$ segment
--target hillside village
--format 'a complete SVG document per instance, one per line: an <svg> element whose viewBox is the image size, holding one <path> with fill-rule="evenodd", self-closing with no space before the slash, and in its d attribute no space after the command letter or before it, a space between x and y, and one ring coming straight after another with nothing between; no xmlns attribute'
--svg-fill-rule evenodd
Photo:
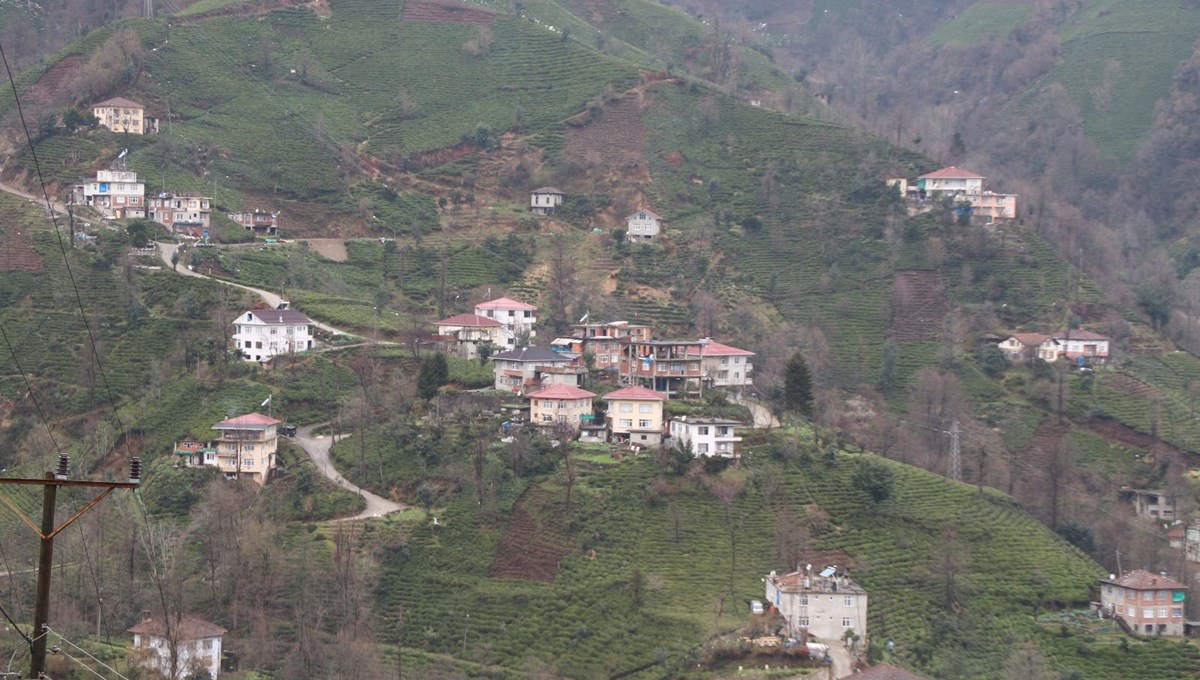
<svg viewBox="0 0 1200 680"><path fill-rule="evenodd" d="M32 479L55 448L58 478L114 479L123 458L149 462L137 493L84 507L64 492L57 509L81 524L61 534L47 636L54 635L47 676L259 680L296 677L563 678L1183 678L1200 676L1200 611L1191 595L1200 567L1199 367L1184 293L1116 283L1097 271L1086 221L1012 167L1009 147L904 139L902 116L867 127L838 100L860 94L774 62L788 44L734 39L701 3L481 3L440 0L231 3L221 0L118 21L14 81L13 93L37 112L37 136L16 136L0 168L0 301L9 355L0 374L0 432L12 453L0 463ZM5 569L10 586L0 606L16 634L29 630L36 570ZM34 559L17 517L0 518L0 552L18 563ZM30 637L10 636L0 651L35 655ZM4 505L32 515L38 496L15 494ZM1165 276L1181 262L1153 260Z"/></svg>

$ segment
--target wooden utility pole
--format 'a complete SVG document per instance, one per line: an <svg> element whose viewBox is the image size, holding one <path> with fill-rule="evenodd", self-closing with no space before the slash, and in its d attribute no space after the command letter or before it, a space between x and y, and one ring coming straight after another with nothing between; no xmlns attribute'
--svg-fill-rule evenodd
<svg viewBox="0 0 1200 680"><path fill-rule="evenodd" d="M47 644L48 623L53 561L53 541L56 536L79 519L116 488L136 488L140 485L141 469L140 458L134 457L130 459L129 482L112 482L68 479L69 459L66 454L60 454L57 469L53 472L46 472L43 479L0 478L0 487L8 485L41 485L43 489L42 518L40 528L4 494L0 491L0 502L11 510L41 538L40 546L33 633L31 644L30 677L36 679L44 678ZM55 526L55 506L57 498L57 489L62 486L99 488L104 489L61 525Z"/></svg>

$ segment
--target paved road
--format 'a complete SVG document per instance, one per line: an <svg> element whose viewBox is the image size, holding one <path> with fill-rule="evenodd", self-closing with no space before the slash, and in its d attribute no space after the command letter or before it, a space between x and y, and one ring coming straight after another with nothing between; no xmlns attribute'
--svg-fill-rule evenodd
<svg viewBox="0 0 1200 680"><path fill-rule="evenodd" d="M356 493L366 499L366 509L359 514L336 521L350 521L380 517L387 514L404 510L407 506L383 498L363 489L343 478L331 464L330 449L334 441L332 437L315 437L312 433L315 426L307 426L298 429L296 436L292 438L294 442L304 449L318 470L329 479L341 487ZM341 435L342 439L349 435Z"/></svg>
<svg viewBox="0 0 1200 680"><path fill-rule="evenodd" d="M268 291L208 276L189 269L181 260L179 268L175 268L171 261L173 254L177 252L180 246L178 243L159 242L159 254L164 263L178 273L186 276L209 279L222 284L242 289L256 294L272 308L277 308L282 301L281 296ZM356 334L319 322L313 321L317 327L329 333L346 335L352 337L361 337Z"/></svg>

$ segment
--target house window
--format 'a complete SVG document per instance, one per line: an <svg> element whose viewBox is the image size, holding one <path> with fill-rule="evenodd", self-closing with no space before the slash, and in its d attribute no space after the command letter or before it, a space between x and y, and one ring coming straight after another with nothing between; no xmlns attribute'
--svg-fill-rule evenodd
<svg viewBox="0 0 1200 680"><path fill-rule="evenodd" d="M563 409L567 408L567 402L565 401L560 400L558 403L558 407L559 409Z"/></svg>
<svg viewBox="0 0 1200 680"><path fill-rule="evenodd" d="M801 596L800 597L800 605L802 606L806 606L809 604L807 595L803 595Z"/></svg>
<svg viewBox="0 0 1200 680"><path fill-rule="evenodd" d="M246 443L243 448L247 451L253 451L254 449L254 444L250 443Z"/></svg>
<svg viewBox="0 0 1200 680"><path fill-rule="evenodd" d="M1167 616L1167 609L1165 608L1159 608L1158 611L1158 618L1166 618Z"/></svg>
<svg viewBox="0 0 1200 680"><path fill-rule="evenodd" d="M1132 617L1136 617L1136 608L1131 606L1132 607L1128 607L1128 616Z"/></svg>
<svg viewBox="0 0 1200 680"><path fill-rule="evenodd" d="M718 435L728 435L730 429L726 426L719 426L715 429Z"/></svg>
<svg viewBox="0 0 1200 680"><path fill-rule="evenodd" d="M639 427L644 429L652 427L652 420L648 419L639 419L638 423Z"/></svg>
<svg viewBox="0 0 1200 680"><path fill-rule="evenodd" d="M1149 601L1153 599L1154 595L1154 593L1150 591L1147 591L1143 593L1143 599L1147 601Z"/></svg>
<svg viewBox="0 0 1200 680"><path fill-rule="evenodd" d="M633 403L621 403L619 406L619 413L633 413Z"/></svg>
<svg viewBox="0 0 1200 680"><path fill-rule="evenodd" d="M542 422L547 422L545 423L553 422L553 417L549 414L542 414Z"/></svg>
<svg viewBox="0 0 1200 680"><path fill-rule="evenodd" d="M1157 599L1160 600L1167 600L1168 598L1168 591L1158 591L1157 594Z"/></svg>
<svg viewBox="0 0 1200 680"><path fill-rule="evenodd" d="M703 444L697 444L697 453L703 454L707 454L709 451L709 445L705 443Z"/></svg>
<svg viewBox="0 0 1200 680"><path fill-rule="evenodd" d="M1171 614L1173 618L1182 618L1182 608L1173 608Z"/></svg>
<svg viewBox="0 0 1200 680"><path fill-rule="evenodd" d="M639 404L639 413L648 414L653 413L653 404Z"/></svg>
<svg viewBox="0 0 1200 680"><path fill-rule="evenodd" d="M250 458L246 458L248 459L243 459L243 466L252 467L254 464L254 459Z"/></svg>
<svg viewBox="0 0 1200 680"><path fill-rule="evenodd" d="M619 422L620 427L627 428L632 427L632 419L620 419Z"/></svg>
<svg viewBox="0 0 1200 680"><path fill-rule="evenodd" d="M1147 619L1154 618L1154 610L1151 608L1147 608L1143 610L1143 614L1142 618Z"/></svg>
<svg viewBox="0 0 1200 680"><path fill-rule="evenodd" d="M698 428L698 434L701 435L708 435L709 433L709 427L705 426L702 426Z"/></svg>
<svg viewBox="0 0 1200 680"><path fill-rule="evenodd" d="M252 342L248 340L245 341L245 348L251 348L252 346Z"/></svg>
<svg viewBox="0 0 1200 680"><path fill-rule="evenodd" d="M203 642L203 650L211 650L213 646L213 639L204 639Z"/></svg>
<svg viewBox="0 0 1200 680"><path fill-rule="evenodd" d="M561 423L566 423L568 418L564 415L559 415L558 418L558 422Z"/></svg>
<svg viewBox="0 0 1200 680"><path fill-rule="evenodd" d="M802 628L807 628L809 625L809 618L806 616L798 617L798 626Z"/></svg>
<svg viewBox="0 0 1200 680"><path fill-rule="evenodd" d="M729 361L728 357L723 357L721 360L721 365L728 365Z"/></svg>
<svg viewBox="0 0 1200 680"><path fill-rule="evenodd" d="M854 603L853 602L853 596L844 596L843 601L844 599L844 606L848 607L852 607Z"/></svg>
<svg viewBox="0 0 1200 680"><path fill-rule="evenodd" d="M736 379L740 379L740 374L739 372L735 372L734 374L734 378Z"/></svg>
<svg viewBox="0 0 1200 680"><path fill-rule="evenodd" d="M842 617L842 628L854 628L854 622L853 618L849 617Z"/></svg>

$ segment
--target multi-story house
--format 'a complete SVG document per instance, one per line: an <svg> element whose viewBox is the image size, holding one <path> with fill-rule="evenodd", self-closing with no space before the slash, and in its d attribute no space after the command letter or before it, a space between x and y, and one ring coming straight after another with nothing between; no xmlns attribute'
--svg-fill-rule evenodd
<svg viewBox="0 0 1200 680"><path fill-rule="evenodd" d="M1018 364L1030 362L1037 357L1040 346L1050 336L1040 333L1014 333L999 343L998 346L1010 363Z"/></svg>
<svg viewBox="0 0 1200 680"><path fill-rule="evenodd" d="M625 347L620 373L623 381L631 385L643 385L672 398L684 397L690 394L700 394L703 389L702 351L705 341L641 340L631 340Z"/></svg>
<svg viewBox="0 0 1200 680"><path fill-rule="evenodd" d="M145 194L145 183L138 180L136 172L123 170L98 170L95 180L74 186L72 201L76 204L92 207L104 217L116 219L141 218L146 217Z"/></svg>
<svg viewBox="0 0 1200 680"><path fill-rule="evenodd" d="M233 336L234 346L246 360L261 362L269 361L276 356L293 354L312 349L315 343L314 336L315 323L305 315L295 310L251 310L241 315L234 323L235 332Z"/></svg>
<svg viewBox="0 0 1200 680"><path fill-rule="evenodd" d="M571 356L543 348L532 346L502 352L491 356L495 380L494 385L496 390L520 394L540 389L545 386L544 381L549 374L556 369L566 369L576 362ZM572 372L577 375L583 372L583 367L578 367Z"/></svg>
<svg viewBox="0 0 1200 680"><path fill-rule="evenodd" d="M537 335L533 327L537 324L536 312L538 307L503 297L475 304L474 314L499 321L502 327L501 332L501 344L506 348L510 349L516 347L518 338L527 337L530 341Z"/></svg>
<svg viewBox="0 0 1200 680"><path fill-rule="evenodd" d="M656 446L661 444L663 435L663 405L667 398L664 394L639 386L629 386L606 394L602 397L607 406L606 423L612 441L623 442L644 446Z"/></svg>
<svg viewBox="0 0 1200 680"><path fill-rule="evenodd" d="M963 199L972 204L970 209L972 217L981 218L985 222L990 224L998 220L1009 220L1016 219L1018 195L997 193L990 191L984 191L977 194L965 194Z"/></svg>
<svg viewBox="0 0 1200 680"><path fill-rule="evenodd" d="M170 625L161 617L147 617L127 630L133 635L133 650L130 658L133 664L148 667L169 680L179 680L186 677L196 677L195 672L197 667L207 671L207 677L217 680L221 669L222 641L226 629L194 616L182 615L169 619ZM175 648L176 664L171 664L172 642ZM175 670L175 676L171 676L172 666Z"/></svg>
<svg viewBox="0 0 1200 680"><path fill-rule="evenodd" d="M755 353L749 351L706 339L700 349L702 359L701 366L705 387L723 388L730 391L738 391L753 385L751 375L752 367L751 360Z"/></svg>
<svg viewBox="0 0 1200 680"><path fill-rule="evenodd" d="M538 427L553 428L563 427L577 433L582 425L591 423L594 419L593 404L594 393L572 386L559 384L535 391L526 395L530 400L530 423Z"/></svg>
<svg viewBox="0 0 1200 680"><path fill-rule="evenodd" d="M644 209L626 217L626 240L630 242L652 241L657 239L661 232L661 217L650 210Z"/></svg>
<svg viewBox="0 0 1200 680"><path fill-rule="evenodd" d="M956 197L967 195L977 195L983 193L983 184L985 177L970 171L951 166L917 177L917 190L924 195L931 198Z"/></svg>
<svg viewBox="0 0 1200 680"><path fill-rule="evenodd" d="M813 576L810 567L780 576L772 571L765 580L765 594L767 601L775 606L784 618L791 634L798 636L802 631L813 637L825 640L840 640L849 629L865 641L867 631L868 593L833 565Z"/></svg>
<svg viewBox="0 0 1200 680"><path fill-rule="evenodd" d="M558 207L562 205L565 200L566 193L554 187L542 187L532 191L530 202L532 212L539 215L549 215L554 213Z"/></svg>
<svg viewBox="0 0 1200 680"><path fill-rule="evenodd" d="M144 114L145 108L142 104L122 97L115 97L94 105L92 111L100 126L115 132L142 135L155 131L156 123L154 119L146 118Z"/></svg>
<svg viewBox="0 0 1200 680"><path fill-rule="evenodd" d="M1052 363L1062 358L1081 365L1103 364L1108 360L1110 353L1110 339L1103 335L1081 329L1070 329L1049 335L1038 348L1038 357Z"/></svg>
<svg viewBox="0 0 1200 680"><path fill-rule="evenodd" d="M1101 611L1106 615L1121 619L1135 634L1181 636L1184 632L1184 610L1187 586L1162 574L1154 574L1140 569L1128 572L1120 576L1101 580Z"/></svg>
<svg viewBox="0 0 1200 680"><path fill-rule="evenodd" d="M148 218L167 227L177 234L185 234L198 237L210 226L211 220L212 199L193 192L161 192L154 196L147 197L145 203Z"/></svg>
<svg viewBox="0 0 1200 680"><path fill-rule="evenodd" d="M695 456L709 456L734 457L738 456L737 445L742 439L737 433L737 428L744 427L743 423L730 419L680 416L671 420L669 424L669 434L677 445L689 447Z"/></svg>
<svg viewBox="0 0 1200 680"><path fill-rule="evenodd" d="M255 209L255 210L226 214L229 219L255 234L267 236L273 236L277 235L279 213L265 210Z"/></svg>
<svg viewBox="0 0 1200 680"><path fill-rule="evenodd" d="M602 323L581 323L572 325L572 337L557 340L565 351L591 356L596 370L614 373L619 372L625 348L633 340L644 341L651 339L652 329L648 326L621 321Z"/></svg>
<svg viewBox="0 0 1200 680"><path fill-rule="evenodd" d="M1176 498L1174 494L1162 491L1134 489L1123 487L1119 493L1122 498L1132 502L1137 516L1157 522L1173 522L1176 518Z"/></svg>
<svg viewBox="0 0 1200 680"><path fill-rule="evenodd" d="M174 451L178 460L188 467L217 467L230 479L239 478L251 480L264 485L276 464L277 438L277 427L279 420L257 413L253 413L218 422L211 428L219 432L218 437L209 442L187 440L176 442Z"/></svg>
<svg viewBox="0 0 1200 680"><path fill-rule="evenodd" d="M434 340L442 351L470 360L479 356L479 345L489 344L498 349L503 346L501 334L502 324L495 319L473 314L459 314L437 322L438 330Z"/></svg>

